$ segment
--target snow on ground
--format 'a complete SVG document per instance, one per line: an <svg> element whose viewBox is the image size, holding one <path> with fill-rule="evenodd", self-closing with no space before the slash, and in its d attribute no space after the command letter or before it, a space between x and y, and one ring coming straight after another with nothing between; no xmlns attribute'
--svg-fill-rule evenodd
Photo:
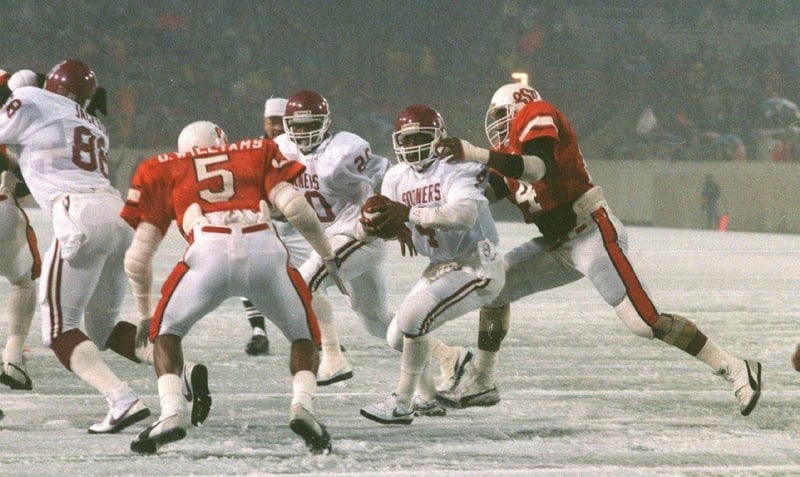
<svg viewBox="0 0 800 477"><path fill-rule="evenodd" d="M140 456L129 451L130 440L145 427L139 424L116 435L92 436L85 429L107 413L104 399L60 366L51 352L41 346L37 316L29 340L28 368L35 384L32 393L0 389L0 406L7 416L0 422L0 476L332 475L414 476L419 475L497 476L670 475L800 475L800 450L798 445L800 378L788 361L800 337L798 289L800 282L800 236L630 227L631 259L661 310L685 314L716 342L737 355L756 358L764 364L765 388L760 404L748 418L739 415L730 386L698 361L662 343L637 338L625 328L586 280L521 300L512 307L512 326L500 356L497 379L503 401L492 408L453 410L443 418L418 418L409 426L383 426L359 416L359 409L392 391L399 371L399 355L365 332L339 297L334 297L341 337L356 372L353 380L318 389L316 412L332 433L334 450L330 456L311 456L288 427L289 390L288 343L270 326L271 356L249 358L243 350L250 331L239 301L232 299L199 323L185 341L186 358L208 364L214 406L205 427L191 429L186 439L164 447L156 456ZM108 363L135 388L157 416L158 398L153 371L106 352ZM424 266L422 259L402 259L392 246L388 271L391 304L397 305ZM475 346L477 312L445 325L440 332L447 342ZM173 230L158 255L156 278L163 279L184 246ZM520 224L501 223L501 251L530 238L533 229ZM44 248L51 234L38 210L30 210ZM7 283L0 283L0 307L6 306ZM135 317L132 300L127 301L124 315ZM0 316L0 340L4 339L6 315Z"/></svg>

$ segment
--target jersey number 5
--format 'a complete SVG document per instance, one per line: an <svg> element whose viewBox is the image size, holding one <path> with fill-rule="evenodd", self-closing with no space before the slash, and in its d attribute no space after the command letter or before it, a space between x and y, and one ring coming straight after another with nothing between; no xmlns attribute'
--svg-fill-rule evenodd
<svg viewBox="0 0 800 477"><path fill-rule="evenodd" d="M200 189L199 194L200 198L210 203L226 201L235 196L235 186L234 175L231 171L221 168L209 170L209 166L229 161L228 155L221 154L208 157L195 158L194 163L196 176L198 183L205 180L218 178L217 183L222 187Z"/></svg>

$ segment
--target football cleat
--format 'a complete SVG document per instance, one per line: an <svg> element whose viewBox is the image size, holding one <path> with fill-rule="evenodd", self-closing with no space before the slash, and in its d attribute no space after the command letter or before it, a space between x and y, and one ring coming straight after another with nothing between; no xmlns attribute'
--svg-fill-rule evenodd
<svg viewBox="0 0 800 477"><path fill-rule="evenodd" d="M304 439L306 445L310 452L315 455L330 454L332 450L331 439L329 434L325 426L318 422L312 413L307 410L300 404L294 404L292 407L292 416L290 420L290 427L292 431Z"/></svg>
<svg viewBox="0 0 800 477"><path fill-rule="evenodd" d="M446 362L440 363L441 374L440 379L440 383L437 389L440 391L451 391L457 386L461 380L464 373L465 366L472 360L473 356L472 352L467 349L462 347L458 347L458 354Z"/></svg>
<svg viewBox="0 0 800 477"><path fill-rule="evenodd" d="M136 423L146 418L150 415L150 411L134 394L130 394L110 405L110 409L103 421L92 425L87 429L90 434L115 434Z"/></svg>
<svg viewBox="0 0 800 477"><path fill-rule="evenodd" d="M195 426L202 425L208 417L212 404L212 400L208 385L208 372L206 366L201 364L188 364L184 366L184 371L182 381L183 394L186 401L192 403L191 416L191 424Z"/></svg>
<svg viewBox="0 0 800 477"><path fill-rule="evenodd" d="M500 401L500 396L494 383L489 384L481 383L480 377L474 364L470 363L464 367L463 374L458 385L451 390L437 392L437 401L444 406L454 408L462 408L480 406L492 406L496 404Z"/></svg>
<svg viewBox="0 0 800 477"><path fill-rule="evenodd" d="M317 373L317 386L326 386L338 382L350 379L353 377L352 367L342 353L336 353L333 357L323 352L322 357Z"/></svg>
<svg viewBox="0 0 800 477"><path fill-rule="evenodd" d="M12 362L4 362L2 365L2 373L0 373L0 383L7 385L13 390L32 390L32 382L25 367L24 362L20 362L16 363Z"/></svg>
<svg viewBox="0 0 800 477"><path fill-rule="evenodd" d="M760 397L762 385L761 370L761 362L750 360L736 360L739 361L731 365L724 362L719 372L733 387L736 399L742 415L745 416L749 415L755 407Z"/></svg>
<svg viewBox="0 0 800 477"><path fill-rule="evenodd" d="M186 415L177 412L165 417L161 418L139 434L131 443L130 447L132 451L143 454L151 454L157 452L158 449L165 444L183 439L187 433Z"/></svg>
<svg viewBox="0 0 800 477"><path fill-rule="evenodd" d="M413 406L414 416L421 416L440 417L446 415L446 409L439 404L436 399L429 401L424 401L419 395L415 396Z"/></svg>
<svg viewBox="0 0 800 477"><path fill-rule="evenodd" d="M414 410L400 401L396 393L392 394L380 402L366 406L359 411L361 415L371 420L384 424L400 424L407 425L412 423L414 416Z"/></svg>
<svg viewBox="0 0 800 477"><path fill-rule="evenodd" d="M250 340L247 344L245 350L248 355L252 356L267 355L269 354L270 346L269 340L267 336L258 334L252 335Z"/></svg>

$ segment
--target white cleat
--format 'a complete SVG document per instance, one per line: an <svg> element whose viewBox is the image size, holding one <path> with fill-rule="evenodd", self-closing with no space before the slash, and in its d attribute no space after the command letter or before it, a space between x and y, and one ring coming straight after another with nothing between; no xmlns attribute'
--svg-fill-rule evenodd
<svg viewBox="0 0 800 477"><path fill-rule="evenodd" d="M119 400L110 404L110 409L103 421L92 425L88 429L89 434L115 434L136 423L146 418L150 415L150 410L140 401L136 395L131 393Z"/></svg>
<svg viewBox="0 0 800 477"><path fill-rule="evenodd" d="M323 353L317 373L317 386L326 386L338 382L353 378L353 371L351 366L342 353L336 353L334 357Z"/></svg>
<svg viewBox="0 0 800 477"><path fill-rule="evenodd" d="M7 385L13 390L32 390L32 382L28 374L23 360L18 362L13 362L11 361L2 363L2 373L0 373L0 383Z"/></svg>
<svg viewBox="0 0 800 477"><path fill-rule="evenodd" d="M760 397L762 385L761 370L761 363L753 360L738 360L732 364L723 363L719 373L732 385L740 411L743 416L749 415L756 405Z"/></svg>
<svg viewBox="0 0 800 477"><path fill-rule="evenodd" d="M187 414L180 412L175 412L165 417L162 417L139 434L131 443L130 447L132 451L143 454L151 454L157 452L158 449L165 444L177 441L182 439L186 436L189 423Z"/></svg>
<svg viewBox="0 0 800 477"><path fill-rule="evenodd" d="M435 399L428 401L423 400L419 395L415 395L413 406L414 416L419 416L440 417L446 415L446 409L441 405Z"/></svg>
<svg viewBox="0 0 800 477"><path fill-rule="evenodd" d="M437 392L437 401L444 406L454 408L462 408L480 406L492 406L496 404L500 401L499 393L494 383L489 384L481 383L476 369L474 364L470 363L465 366L462 378L459 383L454 389Z"/></svg>
<svg viewBox="0 0 800 477"><path fill-rule="evenodd" d="M450 359L444 362L439 363L441 372L439 385L436 390L443 391L451 391L457 386L462 378L466 364L472 360L473 356L472 352L463 347L458 347L458 354L456 354Z"/></svg>
<svg viewBox="0 0 800 477"><path fill-rule="evenodd" d="M380 402L366 406L359 411L361 415L371 420L384 424L400 424L407 425L412 423L414 416L413 406L410 406L400 401L396 393L392 394Z"/></svg>

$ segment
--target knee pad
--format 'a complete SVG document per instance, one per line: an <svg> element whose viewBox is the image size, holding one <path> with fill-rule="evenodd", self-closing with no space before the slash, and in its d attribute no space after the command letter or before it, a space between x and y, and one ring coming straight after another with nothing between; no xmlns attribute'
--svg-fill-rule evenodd
<svg viewBox="0 0 800 477"><path fill-rule="evenodd" d="M389 346L394 350L402 352L403 348L403 340L404 336L397 326L396 320L392 320L387 329L386 334L386 339Z"/></svg>
<svg viewBox="0 0 800 477"><path fill-rule="evenodd" d="M510 320L510 305L506 305L500 308L481 308L479 322L478 345L478 349L486 351L495 352L499 351L500 346L508 331Z"/></svg>
<svg viewBox="0 0 800 477"><path fill-rule="evenodd" d="M134 362L139 363L141 361L136 352L136 341L137 327L131 323L124 321L120 321L115 326L105 344L107 348L124 357Z"/></svg>
<svg viewBox="0 0 800 477"><path fill-rule="evenodd" d="M696 356L706 343L707 338L703 333L699 331L694 323L686 318L676 314L660 314L655 326L654 333L656 338L666 343L685 351L691 355Z"/></svg>
<svg viewBox="0 0 800 477"><path fill-rule="evenodd" d="M71 359L73 352L78 345L85 341L90 340L80 329L74 328L59 335L53 340L50 346L58 359L66 369L72 371L71 363Z"/></svg>

